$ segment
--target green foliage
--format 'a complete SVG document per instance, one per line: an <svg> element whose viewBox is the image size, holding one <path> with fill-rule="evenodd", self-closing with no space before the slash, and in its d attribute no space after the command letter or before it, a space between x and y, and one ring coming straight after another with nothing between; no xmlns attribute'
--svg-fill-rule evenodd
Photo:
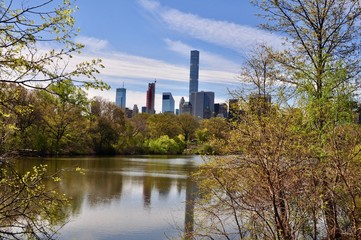
<svg viewBox="0 0 361 240"><path fill-rule="evenodd" d="M73 149L80 146L86 129L87 100L84 93L79 86L107 89L108 85L96 78L95 74L99 73L98 69L103 67L100 60L93 60L72 66L70 61L73 56L79 54L83 46L72 41L75 35L73 14L76 8L71 1L40 0L34 1L0 1L1 18L0 45L0 161L0 239L52 239L56 230L53 226L62 224L66 216L62 210L67 202L66 197L45 186L46 172L45 165L34 168L32 173L21 174L15 171L11 164L7 161L10 154L15 151L33 153L37 150L46 153L58 153L82 151ZM53 181L58 182L59 178L54 176ZM46 48L41 43L47 42Z"/></svg>
<svg viewBox="0 0 361 240"><path fill-rule="evenodd" d="M44 88L54 83L71 80L79 86L99 88L102 89L108 88L108 85L96 78L95 74L99 73L98 69L103 67L100 59L80 63L70 70L67 66L73 55L77 55L84 46L80 44L73 42L72 39L77 34L74 30L74 24L75 20L73 14L76 9L72 1L63 1L60 3L54 0L46 1L41 0L37 2L31 2L22 1L17 4L18 9L14 8L15 4L8 3L2 1L0 7L0 11L2 15L0 22L2 29L0 33L1 45L0 43L1 60L2 64L1 69L2 77L0 82L13 83L34 88ZM49 42L50 50L41 47L40 42ZM56 47L56 49L51 49L51 47Z"/></svg>
<svg viewBox="0 0 361 240"><path fill-rule="evenodd" d="M198 122L196 121L195 117L189 114L183 114L179 116L178 117L178 122L182 131L183 136L184 134L185 139L187 142L193 139L195 136L194 137L195 132L199 126Z"/></svg>
<svg viewBox="0 0 361 240"><path fill-rule="evenodd" d="M61 226L67 217L67 214L64 212L65 206L69 203L66 197L47 187L44 182L51 178L55 182L59 181L59 177L46 175L46 166L42 166L34 167L32 172L28 172L23 175L18 174L14 169L11 163L1 160L0 177L0 237L6 239L52 239L54 234L57 230L55 226Z"/></svg>
<svg viewBox="0 0 361 240"><path fill-rule="evenodd" d="M173 114L166 113L164 114L155 114L150 116L147 120L147 124L149 131L150 138L158 138L164 135L171 137L169 138L173 138L177 136L181 133L181 129L179 125L177 123L177 116Z"/></svg>
<svg viewBox="0 0 361 240"><path fill-rule="evenodd" d="M93 100L92 107L92 118L90 131L93 144L94 151L98 154L112 154L116 153L116 146L119 142L122 135L126 129L124 115L123 111L113 103L107 102L103 100L98 98Z"/></svg>
<svg viewBox="0 0 361 240"><path fill-rule="evenodd" d="M197 202L198 217L194 235L214 239L223 238L234 239L361 239L361 228L360 215L361 173L360 156L361 130L359 126L352 123L355 106L355 101L360 85L360 34L361 8L360 1L351 0L325 1L306 0L302 1L290 0L269 1L265 0L253 0L252 2L263 10L267 23L263 25L266 29L281 33L285 41L283 48L276 50L266 47L263 51L257 52L248 60L241 79L252 84L252 91L240 97L242 114L233 125L225 142L225 152L229 154L242 153L221 158L214 158L206 163L196 175L200 185L201 197ZM262 104L266 101L253 102L252 94L261 96L272 95L278 104ZM212 135L208 127L199 131L199 139L209 143ZM240 92L245 93L244 88Z"/></svg>
<svg viewBox="0 0 361 240"><path fill-rule="evenodd" d="M169 138L169 136L165 135L162 136L156 139L153 139L149 140L149 149L151 153L160 154L178 154L182 152L182 146L181 146L173 139Z"/></svg>
<svg viewBox="0 0 361 240"><path fill-rule="evenodd" d="M227 141L230 129L230 125L225 118L218 118L204 119L199 122L199 126L195 133L198 143L198 147L195 153L201 154L212 155L224 154L226 150Z"/></svg>

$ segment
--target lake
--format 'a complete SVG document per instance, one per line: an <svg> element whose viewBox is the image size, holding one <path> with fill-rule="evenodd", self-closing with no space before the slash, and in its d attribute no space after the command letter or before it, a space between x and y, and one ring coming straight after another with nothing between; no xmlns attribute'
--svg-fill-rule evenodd
<svg viewBox="0 0 361 240"><path fill-rule="evenodd" d="M195 186L190 180L189 175L203 160L197 156L178 156L174 157L156 156L147 156L135 157L122 156L118 157L82 157L60 158L29 158L18 160L17 165L20 171L29 171L34 165L47 164L50 173L61 171L62 180L59 184L58 191L62 192L72 199L72 204L67 217L68 222L59 232L58 239L72 239L83 240L102 239L106 240L119 239L125 239L129 240L136 239L179 239L184 230L185 222L192 223L193 210L191 205L186 205L186 199L190 200L194 196ZM82 168L84 174L74 171L78 167Z"/></svg>

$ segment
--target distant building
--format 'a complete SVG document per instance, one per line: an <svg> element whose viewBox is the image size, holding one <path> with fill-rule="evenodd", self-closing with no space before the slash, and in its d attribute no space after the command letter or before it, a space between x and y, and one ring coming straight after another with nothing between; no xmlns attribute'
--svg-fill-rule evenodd
<svg viewBox="0 0 361 240"><path fill-rule="evenodd" d="M214 92L208 92L200 91L202 92L198 92L192 93L192 98L193 102L192 104L191 102L193 115L198 118L204 119L208 119L214 116L214 96L215 96Z"/></svg>
<svg viewBox="0 0 361 240"><path fill-rule="evenodd" d="M180 111L181 113L179 114L188 114L192 115L192 106L190 102L184 102L184 103L181 107Z"/></svg>
<svg viewBox="0 0 361 240"><path fill-rule="evenodd" d="M122 88L117 88L116 91L116 105L124 110L126 106L126 90L123 86Z"/></svg>
<svg viewBox="0 0 361 240"><path fill-rule="evenodd" d="M182 97L179 103L179 112L180 116L182 113L182 109L185 102L184 97Z"/></svg>
<svg viewBox="0 0 361 240"><path fill-rule="evenodd" d="M192 106L190 102L185 102L184 97L182 97L179 104L179 115L186 114L190 114L191 116L192 112Z"/></svg>
<svg viewBox="0 0 361 240"><path fill-rule="evenodd" d="M198 88L199 70L199 51L195 50L193 50L191 51L190 62L190 73L189 92L189 100L191 103L193 107L194 105L192 101L193 101L192 97L191 99L192 93L198 92Z"/></svg>
<svg viewBox="0 0 361 240"><path fill-rule="evenodd" d="M133 116L137 115L139 112L139 110L137 104L134 104L133 109Z"/></svg>
<svg viewBox="0 0 361 240"><path fill-rule="evenodd" d="M219 104L221 103L217 103L215 104L214 105L214 116L217 117L227 118L228 114L227 113L227 104L223 103Z"/></svg>
<svg viewBox="0 0 361 240"><path fill-rule="evenodd" d="M142 106L142 111L140 112L145 113L147 112L147 110L146 106Z"/></svg>
<svg viewBox="0 0 361 240"><path fill-rule="evenodd" d="M171 93L169 92L164 92L162 96L162 112L165 113L174 113L175 106L175 102L173 97Z"/></svg>
<svg viewBox="0 0 361 240"><path fill-rule="evenodd" d="M146 112L152 114L156 113L155 112L155 87L156 81L153 83L149 83L148 85L148 89L146 95Z"/></svg>

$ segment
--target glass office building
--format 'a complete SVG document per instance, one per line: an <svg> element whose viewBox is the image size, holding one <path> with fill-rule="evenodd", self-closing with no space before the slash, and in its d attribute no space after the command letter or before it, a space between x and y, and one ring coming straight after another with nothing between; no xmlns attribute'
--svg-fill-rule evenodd
<svg viewBox="0 0 361 240"><path fill-rule="evenodd" d="M126 105L126 90L123 86L123 88L117 88L116 91L116 101L115 101L117 106L123 108L121 109L125 109Z"/></svg>
<svg viewBox="0 0 361 240"><path fill-rule="evenodd" d="M214 116L214 98L215 96L214 92L208 92L200 91L202 92L198 92L192 93L191 99L193 100L192 109L193 107L193 115L198 118L204 119L208 119Z"/></svg>
<svg viewBox="0 0 361 240"><path fill-rule="evenodd" d="M169 92L164 92L162 98L162 113L174 113L175 106L175 102L173 97L171 93Z"/></svg>

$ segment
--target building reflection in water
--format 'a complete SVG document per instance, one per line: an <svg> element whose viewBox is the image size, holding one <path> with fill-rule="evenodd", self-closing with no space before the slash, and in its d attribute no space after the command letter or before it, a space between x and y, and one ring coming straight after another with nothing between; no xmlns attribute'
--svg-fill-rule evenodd
<svg viewBox="0 0 361 240"><path fill-rule="evenodd" d="M149 209L151 206L151 198L152 186L151 177L147 176L144 177L143 186L143 204L144 208Z"/></svg>
<svg viewBox="0 0 361 240"><path fill-rule="evenodd" d="M83 215L103 218L107 218L107 227L120 232L114 233L114 237L130 229L119 227L119 223L123 223L124 226L134 224L132 231L142 228L145 222L151 221L149 226L143 229L149 229L157 223L157 227L153 231L159 231L147 239L158 239L155 234L163 236L165 231L170 231L176 234L176 226L170 226L171 218L167 224L158 225L167 216L174 214L174 207L181 211L175 216L181 221L176 224L182 224L184 215L184 227L185 239L190 239L193 230L194 220L194 201L197 190L189 175L196 166L192 158L185 157L173 159L133 158L122 157L116 158L43 159L32 161L23 161L19 166L25 172L31 170L34 165L45 162L48 166L49 173L56 172L62 169L73 169L79 167L84 169L85 176L73 171L64 171L61 182L55 187L72 199L69 211L72 220L69 225L64 228L64 237L70 236L79 239L79 229L70 225L76 222L75 226L81 226L86 229L89 217L83 219ZM89 231L96 236L98 230L102 231L100 224L97 229L89 227ZM141 219L134 217L123 217L125 211L136 216L141 216ZM108 208L115 214L103 216L102 213L106 213ZM137 206L138 202L143 205L143 210ZM114 222L114 228L108 225ZM129 239L124 235L122 239ZM100 207L103 211L97 212ZM157 229L161 226L163 230Z"/></svg>
<svg viewBox="0 0 361 240"><path fill-rule="evenodd" d="M194 228L194 214L195 200L197 192L196 184L192 180L189 176L186 182L186 192L185 211L184 232L184 238L185 240L192 239L193 232Z"/></svg>

